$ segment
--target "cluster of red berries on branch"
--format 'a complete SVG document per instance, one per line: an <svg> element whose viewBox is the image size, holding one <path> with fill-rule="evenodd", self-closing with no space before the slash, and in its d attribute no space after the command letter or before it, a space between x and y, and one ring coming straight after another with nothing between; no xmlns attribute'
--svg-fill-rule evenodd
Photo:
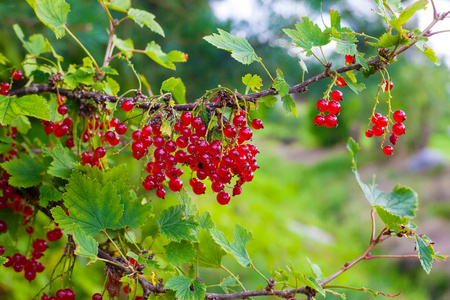
<svg viewBox="0 0 450 300"><path fill-rule="evenodd" d="M10 84L9 82L2 82L0 85L0 95L2 95L6 96L9 94ZM23 75L21 71L19 70L13 70L11 73L11 78L14 80L18 80L22 79Z"/></svg>
<svg viewBox="0 0 450 300"><path fill-rule="evenodd" d="M44 293L41 297L40 299L43 300L74 300L75 298L75 292L71 289L60 289L56 292L55 296L50 296Z"/></svg>
<svg viewBox="0 0 450 300"><path fill-rule="evenodd" d="M388 117L383 116L379 113L375 113L371 118L371 122L373 123L372 129L368 129L365 133L366 137L370 138L375 135L376 136L380 136L390 133L389 140L392 145L385 145L383 148L383 153L386 155L391 155L393 152L393 146L395 146L398 140L398 136L405 134L405 126L403 123L406 119L406 114L401 110L397 110L392 114L393 120L397 123L393 123L391 130L388 129L389 121Z"/></svg>
<svg viewBox="0 0 450 300"><path fill-rule="evenodd" d="M320 113L314 119L314 124L317 126L324 126L328 128L337 127L337 121L338 121L337 117L340 113L341 107L340 101L343 100L343 93L338 90L333 90L330 94L331 100L323 99L318 100L316 104L317 109Z"/></svg>

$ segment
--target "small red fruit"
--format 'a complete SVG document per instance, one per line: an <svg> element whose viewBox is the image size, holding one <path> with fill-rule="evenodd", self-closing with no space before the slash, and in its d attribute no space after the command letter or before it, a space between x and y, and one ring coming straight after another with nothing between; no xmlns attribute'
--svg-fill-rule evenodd
<svg viewBox="0 0 450 300"><path fill-rule="evenodd" d="M352 55L345 55L345 59L348 64L352 64L354 61L354 59Z"/></svg>
<svg viewBox="0 0 450 300"><path fill-rule="evenodd" d="M328 108L328 101L324 99L321 99L317 101L316 105L317 109L321 112L326 112Z"/></svg>
<svg viewBox="0 0 450 300"><path fill-rule="evenodd" d="M392 90L393 86L393 82L391 80L388 85L387 79L383 84L384 84L384 89L385 91Z"/></svg>
<svg viewBox="0 0 450 300"><path fill-rule="evenodd" d="M397 123L393 125L392 128L393 133L398 136L404 134L405 132L405 125L402 123Z"/></svg>
<svg viewBox="0 0 450 300"><path fill-rule="evenodd" d="M224 205L228 204L230 200L230 196L228 192L223 191L217 194L217 200L220 205Z"/></svg>
<svg viewBox="0 0 450 300"><path fill-rule="evenodd" d="M406 116L405 112L401 110L398 110L393 113L393 118L395 122L401 123L405 121L406 120Z"/></svg>
<svg viewBox="0 0 450 300"><path fill-rule="evenodd" d="M341 77L338 77L336 81L336 84L340 87L347 85L345 80Z"/></svg>
<svg viewBox="0 0 450 300"><path fill-rule="evenodd" d="M65 105L60 105L57 110L60 115L63 115L67 114L68 110L67 106Z"/></svg>
<svg viewBox="0 0 450 300"><path fill-rule="evenodd" d="M339 102L335 101L330 101L328 104L328 112L331 114L338 114L340 112L341 106Z"/></svg>
<svg viewBox="0 0 450 300"><path fill-rule="evenodd" d="M365 134L366 137L371 138L373 135L373 131L369 129L369 130L366 131Z"/></svg>
<svg viewBox="0 0 450 300"><path fill-rule="evenodd" d="M391 155L393 152L393 147L389 145L388 145L384 147L383 148L383 153L386 155Z"/></svg>
<svg viewBox="0 0 450 300"><path fill-rule="evenodd" d="M20 70L14 70L11 72L11 76L14 80L18 80L22 79L23 74L22 73Z"/></svg>
<svg viewBox="0 0 450 300"><path fill-rule="evenodd" d="M343 96L343 93L342 92L338 90L335 90L331 92L330 96L332 100L338 101L342 100Z"/></svg>
<svg viewBox="0 0 450 300"><path fill-rule="evenodd" d="M325 122L325 118L321 115L316 115L318 116L315 116L314 120L314 124L317 126L323 126Z"/></svg>
<svg viewBox="0 0 450 300"><path fill-rule="evenodd" d="M376 125L374 127L373 125L372 131L375 136L379 136L383 135L385 131L384 127L380 127Z"/></svg>
<svg viewBox="0 0 450 300"><path fill-rule="evenodd" d="M264 128L262 120L258 119L253 119L251 123L252 127L257 130L262 129L260 128Z"/></svg>
<svg viewBox="0 0 450 300"><path fill-rule="evenodd" d="M124 101L123 101L121 106L123 110L127 112L132 110L134 106L134 103L130 100L126 100Z"/></svg>
<svg viewBox="0 0 450 300"><path fill-rule="evenodd" d="M325 118L325 123L324 123L327 128L331 128L336 126L337 122L337 117L335 115L331 114L327 114L324 118Z"/></svg>
<svg viewBox="0 0 450 300"><path fill-rule="evenodd" d="M392 144L395 145L396 145L397 141L398 141L398 137L394 134L390 135L389 139Z"/></svg>

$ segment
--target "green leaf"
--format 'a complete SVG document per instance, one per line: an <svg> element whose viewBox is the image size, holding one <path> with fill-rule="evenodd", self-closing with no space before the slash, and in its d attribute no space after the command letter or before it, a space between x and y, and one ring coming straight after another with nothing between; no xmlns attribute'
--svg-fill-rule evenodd
<svg viewBox="0 0 450 300"><path fill-rule="evenodd" d="M112 227L112 229L131 228L135 229L143 226L147 219L147 218L151 211L151 204L149 203L141 204L141 198L134 199L130 199L124 195L127 193L125 191L121 192L118 191L117 194L121 199L120 203L124 206L124 210L122 215L119 221L116 225Z"/></svg>
<svg viewBox="0 0 450 300"><path fill-rule="evenodd" d="M19 133L20 132L22 134L27 134L27 133L31 128L31 124L29 120L26 116L22 115L15 120L11 122L11 126L16 127Z"/></svg>
<svg viewBox="0 0 450 300"><path fill-rule="evenodd" d="M187 56L185 53L175 50L172 51L167 54L162 51L160 46L153 41L148 43L145 49L146 55L154 61L162 66L170 69L175 70L176 68L174 62L187 62Z"/></svg>
<svg viewBox="0 0 450 300"><path fill-rule="evenodd" d="M142 241L148 236L152 236L150 237L154 238L158 235L159 231L159 226L155 217L156 216L149 216L144 224L141 229L141 241Z"/></svg>
<svg viewBox="0 0 450 300"><path fill-rule="evenodd" d="M215 242L211 235L208 231L204 229L200 229L198 236L199 241L197 257L198 261L200 267L211 268L221 268L222 264L222 259L226 254L222 247Z"/></svg>
<svg viewBox="0 0 450 300"><path fill-rule="evenodd" d="M77 224L73 224L73 235L75 243L77 244L75 252L77 255L91 259L88 264L94 263L97 258L98 252L98 244L92 236L88 236Z"/></svg>
<svg viewBox="0 0 450 300"><path fill-rule="evenodd" d="M277 76L274 81L273 86L278 92L279 97L283 97L289 94L289 86L285 81L283 72L279 69L278 68L276 72Z"/></svg>
<svg viewBox="0 0 450 300"><path fill-rule="evenodd" d="M389 22L400 34L401 30L401 26L405 24L416 12L422 9L426 9L427 3L428 5L428 0L419 0L409 5L404 9L403 10L397 18L390 20Z"/></svg>
<svg viewBox="0 0 450 300"><path fill-rule="evenodd" d="M408 217L403 217L403 218L397 215L395 215L383 208L379 205L376 205L375 207L378 215L384 223L386 227L386 228L390 229L394 231L400 231L398 232L404 231L409 222Z"/></svg>
<svg viewBox="0 0 450 300"><path fill-rule="evenodd" d="M9 63L9 59L0 52L0 64L5 65L5 64Z"/></svg>
<svg viewBox="0 0 450 300"><path fill-rule="evenodd" d="M374 45L375 47L384 48L389 48L393 46L395 46L399 44L400 38L398 35L393 36L388 33L384 33L380 38L378 42L379 43L369 43L370 45Z"/></svg>
<svg viewBox="0 0 450 300"><path fill-rule="evenodd" d="M0 256L0 267L2 267L4 263L8 261L8 259L6 257Z"/></svg>
<svg viewBox="0 0 450 300"><path fill-rule="evenodd" d="M389 6L394 12L399 13L401 10L401 8L399 7L401 0L385 0L386 4L389 5Z"/></svg>
<svg viewBox="0 0 450 300"><path fill-rule="evenodd" d="M22 216L22 214L17 213L13 213L12 210L8 209L0 209L0 220L2 220L7 223L7 226L8 230L3 232L0 232L0 236L7 233L15 240L18 240L19 237L18 234L19 229L22 229L24 220Z"/></svg>
<svg viewBox="0 0 450 300"><path fill-rule="evenodd" d="M61 143L58 143L54 149L48 150L44 145L42 149L44 156L49 156L54 159L48 170L48 173L53 176L65 179L69 179L72 173L73 167L72 163L77 163L77 160L72 150L66 147L63 147Z"/></svg>
<svg viewBox="0 0 450 300"><path fill-rule="evenodd" d="M234 59L243 64L249 64L255 61L260 61L261 59L256 55L255 51L249 43L245 38L235 36L221 29L218 29L219 34L214 33L210 35L203 37L206 41L220 49L222 49L231 52L231 55Z"/></svg>
<svg viewBox="0 0 450 300"><path fill-rule="evenodd" d="M94 73L91 69L83 68L78 68L74 71L62 76L61 76L64 80L69 86L72 89L77 87L82 84L87 85L92 85L94 82Z"/></svg>
<svg viewBox="0 0 450 300"><path fill-rule="evenodd" d="M231 290L232 287L238 286L238 284L235 279L231 276L230 276L226 278L222 280L221 279L220 286L225 293L227 294L229 293L229 289Z"/></svg>
<svg viewBox="0 0 450 300"><path fill-rule="evenodd" d="M111 182L102 186L97 180L87 177L78 171L74 171L70 177L69 182L66 186L66 193L63 195L64 203L68 209L70 217L61 214L62 209L57 207L52 210L52 214L56 222L65 230L71 230L73 223L77 223L84 232L89 236L95 236L99 231L111 228L118 223L124 209L119 197L114 186Z"/></svg>
<svg viewBox="0 0 450 300"><path fill-rule="evenodd" d="M312 47L317 46L323 46L327 45L330 41L330 36L326 34L320 29L318 25L313 22L307 17L302 17L303 23L297 22L296 25L296 30L288 29L282 29L286 34L294 40L294 42L306 52L306 56L312 56Z"/></svg>
<svg viewBox="0 0 450 300"><path fill-rule="evenodd" d="M197 216L197 220L199 224L200 228L202 228L206 230L208 230L215 227L215 223L212 221L211 214L207 211Z"/></svg>
<svg viewBox="0 0 450 300"><path fill-rule="evenodd" d="M159 34L164 37L165 37L164 31L163 30L159 24L154 20L155 16L147 11L131 8L128 11L128 15L130 19L134 20L140 27L143 27L144 25L154 32L158 33Z"/></svg>
<svg viewBox="0 0 450 300"><path fill-rule="evenodd" d="M246 74L246 75L242 77L242 82L249 88L254 92L258 92L261 89L262 85L262 79L260 76L256 75Z"/></svg>
<svg viewBox="0 0 450 300"><path fill-rule="evenodd" d="M107 67L102 67L101 70L103 72L106 74L113 75L119 75L119 74L116 69L109 67L111 66L105 66Z"/></svg>
<svg viewBox="0 0 450 300"><path fill-rule="evenodd" d="M356 83L350 80L351 81L346 81L347 84L350 89L357 94L366 88L364 84L365 83Z"/></svg>
<svg viewBox="0 0 450 300"><path fill-rule="evenodd" d="M120 89L120 85L113 79L108 76L106 77L106 81L103 81L103 89L105 93L109 95L116 96L118 93Z"/></svg>
<svg viewBox="0 0 450 300"><path fill-rule="evenodd" d="M170 289L176 292L176 296L178 300L203 300L205 295L206 289L205 285L198 280L197 279L193 280L182 276L178 276L169 279L166 283L165 288Z"/></svg>
<svg viewBox="0 0 450 300"><path fill-rule="evenodd" d="M320 268L317 264L312 263L308 257L307 259L309 264L313 273L314 273L315 277L315 278L317 281L321 281L325 278Z"/></svg>
<svg viewBox="0 0 450 300"><path fill-rule="evenodd" d="M349 55L353 55L357 53L357 48L355 43L347 40L345 40L334 38L333 37L330 39L336 42L336 51L338 54Z"/></svg>
<svg viewBox="0 0 450 300"><path fill-rule="evenodd" d="M356 62L362 66L365 70L369 69L369 66L368 66L364 57L364 54L359 52L358 52L355 57L356 58Z"/></svg>
<svg viewBox="0 0 450 300"><path fill-rule="evenodd" d="M292 95L286 95L281 98L281 100L283 103L283 107L286 113L287 114L291 113L298 117L298 113L295 102L291 96Z"/></svg>
<svg viewBox="0 0 450 300"><path fill-rule="evenodd" d="M431 245L431 243L428 247L423 240L419 235L416 235L416 249L418 253L418 257L423 268L427 274L430 274L432 266L434 251Z"/></svg>
<svg viewBox="0 0 450 300"><path fill-rule="evenodd" d="M364 183L361 179L357 169L357 154L359 150L359 145L350 137L347 144L347 148L350 152L352 157L352 170L361 189L367 200L368 200L372 207L378 205L393 214L402 217L414 217L417 209L417 194L409 188L396 186L392 192L388 194L384 193L376 188L374 184L369 185Z"/></svg>
<svg viewBox="0 0 450 300"><path fill-rule="evenodd" d="M212 237L226 252L231 254L236 259L238 263L245 267L250 266L251 262L250 258L247 251L245 247L252 237L252 234L245 228L241 224L236 224L234 228L233 234L235 241L230 243L224 236L223 232L216 229L211 229L210 232Z"/></svg>
<svg viewBox="0 0 450 300"><path fill-rule="evenodd" d="M185 206L185 214L189 216L193 215L196 210L197 210L197 206L194 204L192 204L192 199L188 193L185 188L182 188L178 194L178 200L180 204Z"/></svg>
<svg viewBox="0 0 450 300"><path fill-rule="evenodd" d="M30 36L29 41L25 41L25 37L23 32L21 28L18 24L14 24L13 29L26 50L31 54L35 56L39 55L39 54L51 51L51 47L47 39L45 39L43 35L39 34L37 34Z"/></svg>
<svg viewBox="0 0 450 300"><path fill-rule="evenodd" d="M9 180L9 184L15 187L30 187L38 185L41 183L46 167L37 157L32 157L29 155L24 154L19 158L2 163L1 167L5 169L11 176Z"/></svg>
<svg viewBox="0 0 450 300"><path fill-rule="evenodd" d="M114 35L113 37L113 41L117 48L123 52L127 57L132 57L134 48L133 41L129 38L125 40L123 40Z"/></svg>
<svg viewBox="0 0 450 300"><path fill-rule="evenodd" d="M103 0L103 3L110 9L112 9L118 11L124 12L126 13L129 8L130 10L131 4L131 0L111 0L105 1Z"/></svg>
<svg viewBox="0 0 450 300"><path fill-rule="evenodd" d="M188 263L193 257L194 259L195 253L194 246L190 243L184 240L178 243L176 242L172 242L165 246L166 256L167 260L173 265L179 267L181 267L182 262L183 263Z"/></svg>
<svg viewBox="0 0 450 300"><path fill-rule="evenodd" d="M43 185L44 186L41 186L39 190L40 194L39 197L40 201L39 202L40 206L46 207L47 206L49 201L58 201L62 200L62 193L52 187Z"/></svg>
<svg viewBox="0 0 450 300"><path fill-rule="evenodd" d="M306 277L305 275L304 280L306 284L306 285L312 288L318 292L323 296L325 297L326 296L326 292L325 291L322 287L317 281L315 278L307 276Z"/></svg>
<svg viewBox="0 0 450 300"><path fill-rule="evenodd" d="M424 51L420 49L418 50L420 51L429 59L438 66L440 66L441 63L439 59L436 55L434 51L431 48L427 47L426 48Z"/></svg>
<svg viewBox="0 0 450 300"><path fill-rule="evenodd" d="M66 22L68 13L71 7L63 0L36 0L35 2L34 9L37 16L44 24L54 31L55 34L58 39L65 35L65 30L64 26Z"/></svg>
<svg viewBox="0 0 450 300"><path fill-rule="evenodd" d="M269 96L265 96L261 98L261 99L267 107L274 107L274 103L275 103L279 100L276 96L272 95L267 95Z"/></svg>
<svg viewBox="0 0 450 300"><path fill-rule="evenodd" d="M166 238L171 239L178 242L185 238L187 240L193 242L197 241L193 234L196 232L198 223L189 218L185 219L183 215L184 207L182 204L177 206L173 206L163 211L160 217L157 221L160 231Z"/></svg>
<svg viewBox="0 0 450 300"><path fill-rule="evenodd" d="M180 78L171 77L163 82L161 88L161 90L168 91L166 92L171 92L173 96L177 103L181 104L186 103L185 95L186 91L186 90L185 86Z"/></svg>
<svg viewBox="0 0 450 300"><path fill-rule="evenodd" d="M9 97L0 95L0 123L4 126L10 123L15 120L21 115L31 116L37 118L46 120L50 120L50 109L46 100L42 96L34 95L29 95L18 98L14 97Z"/></svg>
<svg viewBox="0 0 450 300"><path fill-rule="evenodd" d="M336 10L330 10L330 19L331 27L338 29L341 27L340 20L341 22L341 18L338 11Z"/></svg>

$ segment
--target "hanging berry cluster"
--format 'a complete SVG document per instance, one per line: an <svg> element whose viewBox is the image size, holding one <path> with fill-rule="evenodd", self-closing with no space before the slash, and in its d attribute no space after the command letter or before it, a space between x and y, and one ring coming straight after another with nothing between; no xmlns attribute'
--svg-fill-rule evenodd
<svg viewBox="0 0 450 300"><path fill-rule="evenodd" d="M331 100L323 99L318 100L316 104L317 109L320 113L314 119L314 124L317 126L321 126L326 125L324 126L328 128L337 127L337 117L339 114L341 109L341 105L339 101L343 100L343 93L339 90L333 90L330 94Z"/></svg>

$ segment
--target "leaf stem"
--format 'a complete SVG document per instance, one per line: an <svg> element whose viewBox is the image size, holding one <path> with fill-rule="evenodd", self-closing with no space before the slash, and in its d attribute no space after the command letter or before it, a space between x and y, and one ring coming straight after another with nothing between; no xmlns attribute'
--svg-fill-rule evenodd
<svg viewBox="0 0 450 300"><path fill-rule="evenodd" d="M64 28L67 32L79 45L90 58L94 64L96 69L97 73L100 73L100 69L95 60L91 54L84 46L75 36L68 28L64 23Z"/></svg>
<svg viewBox="0 0 450 300"><path fill-rule="evenodd" d="M255 267L252 261L250 263L252 268L268 283L270 283L268 279Z"/></svg>
<svg viewBox="0 0 450 300"><path fill-rule="evenodd" d="M372 233L370 243L374 242L375 240L375 233L376 235L375 230L376 230L375 225L376 225L375 222L375 210L376 212L375 208L372 208L371 213L372 229Z"/></svg>
<svg viewBox="0 0 450 300"><path fill-rule="evenodd" d="M113 240L108 234L106 231L107 230L102 230L102 231L108 238L116 248L119 253L122 257L123 258L127 261L128 261L126 257L121 251L120 249Z"/></svg>
<svg viewBox="0 0 450 300"><path fill-rule="evenodd" d="M222 265L221 268L233 277L240 286L245 293L247 291L243 285L237 277L230 271Z"/></svg>
<svg viewBox="0 0 450 300"><path fill-rule="evenodd" d="M262 60L259 60L259 62L262 66L270 78L273 84L274 80L270 73L263 63Z"/></svg>

